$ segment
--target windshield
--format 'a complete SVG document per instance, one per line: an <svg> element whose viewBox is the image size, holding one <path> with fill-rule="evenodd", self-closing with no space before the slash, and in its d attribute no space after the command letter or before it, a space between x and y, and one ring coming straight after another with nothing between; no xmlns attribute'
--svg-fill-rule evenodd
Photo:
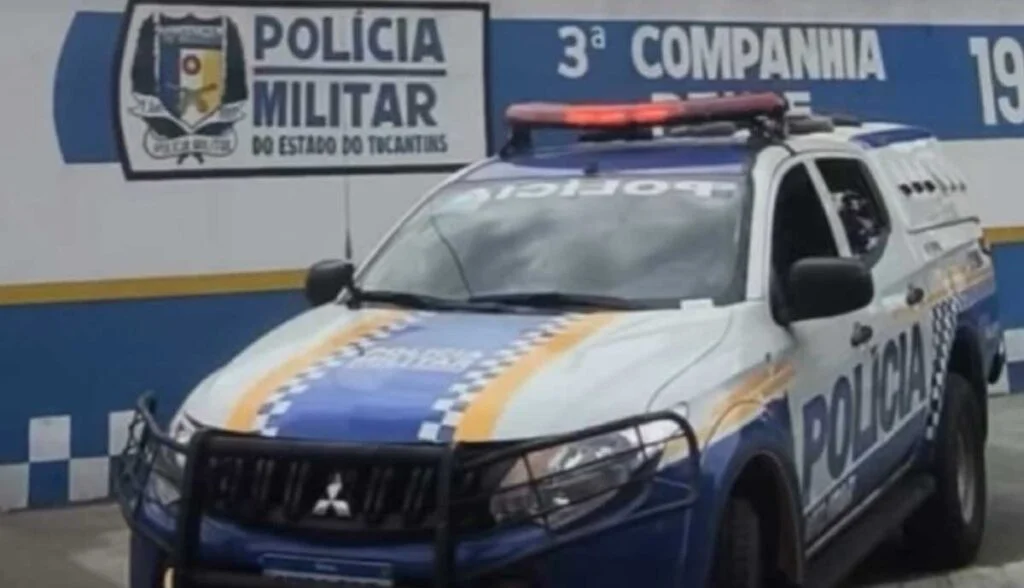
<svg viewBox="0 0 1024 588"><path fill-rule="evenodd" d="M585 178L538 178L458 182L435 195L401 226L359 277L361 289L399 291L451 299L551 292L610 297L670 305L689 299L733 300L742 296L746 250L747 181L734 167L728 174L642 175L607 175Z"/></svg>

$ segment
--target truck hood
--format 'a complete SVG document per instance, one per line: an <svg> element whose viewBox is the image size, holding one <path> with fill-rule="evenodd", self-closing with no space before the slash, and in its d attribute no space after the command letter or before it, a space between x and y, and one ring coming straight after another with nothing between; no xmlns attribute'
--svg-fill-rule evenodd
<svg viewBox="0 0 1024 588"><path fill-rule="evenodd" d="M558 315L422 312L374 309L351 310L335 304L306 312L274 330L200 384L181 410L204 425L272 436L339 441L382 442L517 439L562 432L643 412L659 388L715 349L727 331L731 314L722 308Z"/></svg>

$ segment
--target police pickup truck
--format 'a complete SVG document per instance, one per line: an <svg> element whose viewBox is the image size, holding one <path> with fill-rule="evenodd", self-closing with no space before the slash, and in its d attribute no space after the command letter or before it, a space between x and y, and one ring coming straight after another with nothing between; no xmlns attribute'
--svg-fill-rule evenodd
<svg viewBox="0 0 1024 588"><path fill-rule="evenodd" d="M116 479L118 497L131 528L131 588L340 586L518 588L833 586L886 537L900 532L922 566L953 568L972 561L982 538L986 504L987 387L1005 366L992 263L964 178L928 131L904 126L789 112L784 98L771 94L636 104L516 104L506 111L510 139L496 156L462 169L422 198L357 269L347 261L323 261L311 267L305 287L313 308L276 328L199 384L164 428L150 396L141 399Z"/></svg>

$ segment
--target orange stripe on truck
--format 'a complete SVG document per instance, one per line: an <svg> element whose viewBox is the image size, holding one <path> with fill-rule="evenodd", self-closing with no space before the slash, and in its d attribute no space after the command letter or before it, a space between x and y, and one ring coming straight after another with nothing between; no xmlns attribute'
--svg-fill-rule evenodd
<svg viewBox="0 0 1024 588"><path fill-rule="evenodd" d="M616 313L593 313L571 323L568 327L537 347L529 351L511 366L491 381L475 396L458 424L454 438L459 441L482 441L491 439L497 422L507 404L524 382L553 361L577 345L618 316Z"/></svg>

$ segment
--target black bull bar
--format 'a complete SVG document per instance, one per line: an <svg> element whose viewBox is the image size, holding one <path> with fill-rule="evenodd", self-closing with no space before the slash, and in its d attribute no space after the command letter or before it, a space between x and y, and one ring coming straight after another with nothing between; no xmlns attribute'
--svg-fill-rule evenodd
<svg viewBox="0 0 1024 588"><path fill-rule="evenodd" d="M160 547L173 571L173 588L283 588L325 585L321 582L263 575L261 569L243 569L211 561L201 553L200 531L204 519L226 520L244 529L270 533L280 538L298 537L337 546L362 546L415 541L433 545L433 578L427 583L396 580L395 587L429 587L478 586L522 568L523 564L574 542L694 505L698 498L700 458L696 434L684 417L668 411L628 418L562 435L520 442L426 444L349 444L279 438L199 428L184 445L159 427L155 417L155 400L147 394L139 400L123 453L114 463L114 492L128 525ZM456 569L456 549L461 538L528 526L543 530L537 543L506 558L464 570ZM631 429L640 443L543 477L533 472L533 457L553 453L563 446ZM152 477L160 476L178 488L173 537L163 536L140 519ZM657 473L659 451L674 443L685 443L689 453L678 465L691 471L686 484L674 483L671 497L648 506L643 499ZM629 476L600 485L599 491L575 497L571 502L544 500L545 485L600 474L615 460L638 459ZM490 507L492 497L513 492L533 507L499 517ZM660 420L676 425L675 433L647 443L640 428ZM593 512L556 525L559 511L606 498ZM340 517L311 516L326 497L343 507ZM508 484L507 476L516 467L522 481ZM332 478L340 481L334 496L327 496ZM184 468L175 469L174 462L184 457Z"/></svg>

